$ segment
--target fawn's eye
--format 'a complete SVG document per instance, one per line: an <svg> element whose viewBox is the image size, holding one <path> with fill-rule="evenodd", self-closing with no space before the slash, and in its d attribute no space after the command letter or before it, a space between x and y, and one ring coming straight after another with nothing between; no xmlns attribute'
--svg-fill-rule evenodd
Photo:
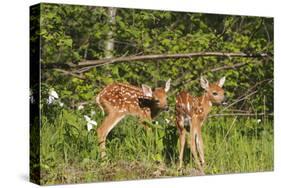
<svg viewBox="0 0 281 188"><path fill-rule="evenodd" d="M219 94L216 92L211 93L215 96L217 96Z"/></svg>

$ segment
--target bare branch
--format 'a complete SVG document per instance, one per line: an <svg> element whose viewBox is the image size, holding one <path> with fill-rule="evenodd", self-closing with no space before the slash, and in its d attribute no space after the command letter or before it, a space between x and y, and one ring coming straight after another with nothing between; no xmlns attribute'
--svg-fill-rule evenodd
<svg viewBox="0 0 281 188"><path fill-rule="evenodd" d="M170 59L189 58L195 57L210 56L214 56L233 57L266 57L269 55L265 53L255 54L249 54L241 52L237 53L233 53L215 52L193 52L195 53L179 54L166 54L148 55L136 56L132 56L117 58L106 59L98 60L88 60L78 63L78 66L90 66L94 65L107 64L121 62L136 61L153 60L158 59L156 60L163 59Z"/></svg>
<svg viewBox="0 0 281 188"><path fill-rule="evenodd" d="M227 106L220 111L222 112L228 109L235 104L248 98L253 95L257 93L259 91L254 91L249 94L245 96L239 98L235 101Z"/></svg>
<svg viewBox="0 0 281 188"><path fill-rule="evenodd" d="M227 65L219 67L214 68L206 72L214 72L222 70L231 69L243 66L248 64L250 63L236 63L238 64L231 65ZM257 62L256 64L258 64Z"/></svg>
<svg viewBox="0 0 281 188"><path fill-rule="evenodd" d="M76 64L70 63L55 63L47 64L43 65L43 68L55 68L59 67L66 68L74 68L89 67L89 69L86 69L81 72L87 71L91 68L107 64L126 62L139 61L153 60L168 59L178 59L198 57L218 56L230 58L228 57L233 57L254 58L258 58L271 57L272 55L273 54L262 53L254 54L250 53L236 52L229 52L231 53L225 52L193 52L195 53L175 54L164 54L146 55L132 56L128 56L124 57L124 56L105 59L95 60L85 60Z"/></svg>
<svg viewBox="0 0 281 188"><path fill-rule="evenodd" d="M86 78L84 76L76 74L72 72L61 69L54 69L54 70L59 72L65 75L69 75L80 79L85 80Z"/></svg>
<svg viewBox="0 0 281 188"><path fill-rule="evenodd" d="M267 79L263 80L259 82L258 82L253 86L248 89L244 94L239 97L232 103L227 106L220 111L222 112L228 109L235 104L239 102L247 99L251 96L257 93L258 91L259 90L254 90L256 87L262 84L267 81L268 81L268 83L274 80L272 79Z"/></svg>

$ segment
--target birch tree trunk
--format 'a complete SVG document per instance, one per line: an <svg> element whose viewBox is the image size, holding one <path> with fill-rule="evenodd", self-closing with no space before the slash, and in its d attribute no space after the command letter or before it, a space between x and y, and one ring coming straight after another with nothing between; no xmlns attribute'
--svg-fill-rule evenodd
<svg viewBox="0 0 281 188"><path fill-rule="evenodd" d="M110 7L109 9L108 7L108 20L110 28L109 32L107 34L107 40L105 42L105 58L111 58L113 57L114 45L114 36L116 20L115 20L117 8Z"/></svg>

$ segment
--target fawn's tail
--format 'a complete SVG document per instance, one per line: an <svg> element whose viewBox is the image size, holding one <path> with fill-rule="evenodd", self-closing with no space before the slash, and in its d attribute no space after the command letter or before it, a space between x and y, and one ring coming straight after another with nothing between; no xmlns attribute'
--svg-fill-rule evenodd
<svg viewBox="0 0 281 188"><path fill-rule="evenodd" d="M101 104L100 101L100 94L98 94L96 98L96 102L101 109L102 111L103 116L105 113L104 114L104 109Z"/></svg>

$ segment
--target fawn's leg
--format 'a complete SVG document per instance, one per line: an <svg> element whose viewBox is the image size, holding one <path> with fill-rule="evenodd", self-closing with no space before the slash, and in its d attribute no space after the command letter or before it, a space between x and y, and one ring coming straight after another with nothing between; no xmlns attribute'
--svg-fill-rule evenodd
<svg viewBox="0 0 281 188"><path fill-rule="evenodd" d="M186 142L185 138L186 132L184 126L184 117L180 115L179 114L176 118L176 124L179 131L179 142L180 146L179 151L179 168L182 168L183 157L185 142Z"/></svg>
<svg viewBox="0 0 281 188"><path fill-rule="evenodd" d="M105 150L106 148L105 144L106 140L106 138L108 134L114 127L117 123L123 119L125 115L123 114L118 113L114 113L112 112L107 115L100 126L98 127L97 131L99 146L100 146L101 158L104 158L106 154Z"/></svg>
<svg viewBox="0 0 281 188"><path fill-rule="evenodd" d="M199 155L200 161L202 166L204 166L205 162L204 157L204 151L203 142L201 130L201 125L198 129L197 140L197 148Z"/></svg>
<svg viewBox="0 0 281 188"><path fill-rule="evenodd" d="M200 125L196 118L192 118L191 125L191 133L190 148L196 164L199 168L200 171L203 172L203 169L200 162L198 158L197 147L198 144L196 143L199 143L199 136L200 138L199 133L201 136L201 131L197 129L200 128Z"/></svg>

